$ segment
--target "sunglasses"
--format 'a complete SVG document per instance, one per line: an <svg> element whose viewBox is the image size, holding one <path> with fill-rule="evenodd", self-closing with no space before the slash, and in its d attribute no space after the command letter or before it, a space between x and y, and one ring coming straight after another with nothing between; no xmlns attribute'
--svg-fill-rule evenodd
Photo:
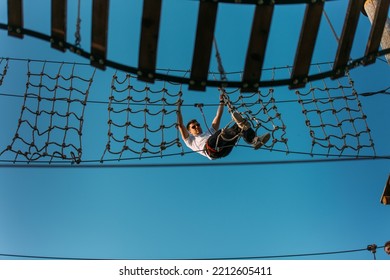
<svg viewBox="0 0 390 280"><path fill-rule="evenodd" d="M198 123L193 125L192 124L191 128L194 129L197 127L200 127L200 124Z"/></svg>

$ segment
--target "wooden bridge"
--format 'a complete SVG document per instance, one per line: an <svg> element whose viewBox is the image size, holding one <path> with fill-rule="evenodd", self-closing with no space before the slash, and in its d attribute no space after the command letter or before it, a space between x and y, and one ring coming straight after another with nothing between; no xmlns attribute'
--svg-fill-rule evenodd
<svg viewBox="0 0 390 280"><path fill-rule="evenodd" d="M82 50L71 44L66 42L67 28L67 0L51 0L51 32L50 36L35 32L24 28L23 21L23 0L8 0L8 22L6 26L2 25L0 27L9 29L7 34L21 38L26 34L50 41L52 47L62 51L68 49L89 59L93 66L103 69L108 66L137 74L140 80L152 82L156 79L170 80L188 84L190 89L204 91L207 86L238 86L244 92L254 91L265 84L261 82L261 71L266 54L267 44L275 5L282 4L306 4L306 8L298 45L295 54L295 59L290 78L286 81L279 82L288 84L290 88L304 87L307 82L318 77L309 76L309 70L321 19L324 7L324 0L299 1L295 0L259 0L255 1L225 0L199 0L199 6L196 37L190 74L190 78L177 78L162 74L156 73L156 64L162 0L144 0L143 6L139 52L138 67L133 67L119 64L107 60L107 49L109 6L109 0L93 0L92 11L92 32L90 53ZM218 6L222 3L230 3L255 4L255 10L246 57L242 80L238 82L220 81L209 81L208 77ZM380 0L373 22L363 58L356 62L350 62L350 54L353 44L358 22L365 0L350 0L347 10L342 31L333 65L333 69L324 75L334 78L343 76L347 69L360 65L366 65L374 63L378 55L381 40L388 14L390 0Z"/></svg>

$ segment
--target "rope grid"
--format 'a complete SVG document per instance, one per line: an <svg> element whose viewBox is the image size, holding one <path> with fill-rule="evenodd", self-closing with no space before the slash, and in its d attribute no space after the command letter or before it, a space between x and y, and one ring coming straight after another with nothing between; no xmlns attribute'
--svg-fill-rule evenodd
<svg viewBox="0 0 390 280"><path fill-rule="evenodd" d="M310 137L312 138L312 143L311 154L317 148L326 148L329 155L332 150L339 152L340 156L348 149L353 150L358 157L362 149L370 149L374 156L376 155L374 144L368 124L366 120L367 116L363 113L362 106L360 101L352 79L348 71L346 71L346 78L340 79L336 79L333 87L328 85L325 80L322 81L323 87L314 86L313 82L309 82L311 88L305 92L297 90L295 92L302 107L302 112L306 119L305 123L309 130ZM342 95L336 96L331 95L335 90ZM317 65L318 72L321 72L321 66ZM310 98L302 99L302 97L312 97Z"/></svg>
<svg viewBox="0 0 390 280"><path fill-rule="evenodd" d="M149 153L154 155L159 154L163 157L163 152L173 146L176 146L182 149L178 131L171 137L165 132L176 127L176 100L182 96L182 85L170 84L179 88L175 91L171 93L166 86L166 82L163 82L163 88L154 90L146 83L142 89L132 85L132 81L137 78L130 74L121 72L117 72L112 76L111 90L108 107L108 139L105 150L101 158L102 163L107 153L118 156L118 160L122 159L123 154L129 152L137 154L141 158L143 154Z"/></svg>
<svg viewBox="0 0 390 280"><path fill-rule="evenodd" d="M271 150L272 150L275 145L280 142L285 144L286 153L288 151L287 138L285 138L286 132L286 126L283 121L275 103L274 92L273 88L268 89L268 92L257 90L257 92L242 94L239 88L228 92L225 88L219 88L223 100L230 113L238 112L251 123L251 127L257 132L261 128L262 128L271 133L273 139L271 143L263 145ZM216 53L216 58L221 81L227 81L227 75L223 66L222 59L218 47L216 39L214 38L213 42ZM272 75L272 79L276 78L273 70Z"/></svg>
<svg viewBox="0 0 390 280"><path fill-rule="evenodd" d="M0 157L4 154L9 152L15 154L14 161L15 163L19 156L23 156L28 162L50 157L50 163L54 158L81 162L82 152L82 131L84 120L84 112L93 78L95 71L94 69L90 78L85 78L75 75L75 65L66 68L63 63L56 69L50 66L47 68L47 63L33 63L29 61L27 64L27 80L23 103L16 131L11 143L0 153ZM50 75L45 72L56 71L55 75ZM82 85L85 89L79 89Z"/></svg>
<svg viewBox="0 0 390 280"><path fill-rule="evenodd" d="M24 162L50 163L59 162L83 163L117 161L189 154L183 149L177 128L177 103L183 101L183 88L181 83L158 81L151 85L138 81L136 76L125 72L116 71L111 80L108 102L87 100L90 93L97 91L93 86L95 68L83 64L26 60L27 68L27 79L21 112L15 134L11 142L0 154L0 161L17 163ZM312 145L310 153L301 154L335 156L376 157L373 139L352 79L347 71L347 77L328 82L322 79L322 84L309 82L310 87L307 91L295 90L295 100L283 100L283 94L276 97L274 88L263 89L250 93L241 93L239 89L222 89L229 100L230 109L239 111L249 120L256 131L260 128L272 134L272 140L263 148L272 151L290 153L287 135L287 125L277 104L293 102L300 106ZM85 107L88 103L107 104L108 117L106 141L100 159L84 159L82 143ZM12 59L0 59L0 66L3 70L0 79L2 85ZM207 104L189 103L182 106L200 107L202 113L202 106L218 106L218 104ZM281 68L273 68L268 71L272 79ZM359 94L365 96L382 93L388 94L387 89L376 92ZM323 63L315 65L319 72L323 71ZM79 71L83 72L87 78L75 74ZM13 159L6 158L6 154L14 155ZM291 72L291 67L287 66L283 69ZM368 150L372 154L362 152ZM234 72L236 76L242 73ZM18 158L23 157L24 161Z"/></svg>

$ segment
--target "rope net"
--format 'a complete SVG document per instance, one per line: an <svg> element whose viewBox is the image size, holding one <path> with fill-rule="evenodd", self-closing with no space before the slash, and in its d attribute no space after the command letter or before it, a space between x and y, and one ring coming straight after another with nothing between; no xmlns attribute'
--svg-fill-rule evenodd
<svg viewBox="0 0 390 280"><path fill-rule="evenodd" d="M272 141L268 144L262 145L272 150L276 143L284 143L284 149L288 152L287 138L285 137L286 133L286 126L283 121L276 105L274 95L274 89L272 88L268 89L268 91L257 91L252 93L242 94L239 88L229 91L223 88L219 88L220 91L225 104L228 108L229 112L232 113L235 111L239 112L246 119L251 123L251 126L257 134L263 133L266 131L271 133ZM218 70L221 80L226 81L228 80L221 58L215 37L213 41L216 54L216 61L217 59ZM262 128L262 131L258 133L259 128Z"/></svg>
<svg viewBox="0 0 390 280"><path fill-rule="evenodd" d="M171 147L179 148L180 153L184 152L179 137L179 133L177 129L177 118L176 111L178 102L183 102L182 84L175 84L159 81L153 85L157 87L158 83L162 83L162 87L154 90L148 85L138 88L135 76L123 73L116 73L112 79L111 92L108 107L108 140L101 161L115 157L119 160L128 154L137 154L140 158L148 154L163 156ZM264 94L260 91L249 95L244 95L237 89L226 93L230 99L230 103L247 116L255 130L261 127L272 133L273 140L267 147L272 148L276 143L281 142L287 146L287 140L284 136L286 127L283 122L275 104L273 89ZM194 105L199 108L199 103ZM176 133L170 133L172 129ZM112 155L107 157L108 153ZM169 88L165 85L169 84Z"/></svg>
<svg viewBox="0 0 390 280"><path fill-rule="evenodd" d="M184 117L189 118L189 110L199 119L199 108L206 123L212 120L207 117L214 117L218 105L217 90L211 89L210 94L202 95L198 93L185 92L182 84L156 80L152 85L139 81L136 77L124 72L113 72L111 81L95 74L95 68L84 64L37 61L26 60L27 72L27 80L25 88L21 87L23 101L15 133L10 135L11 141L6 141L0 153L1 162L51 162L55 159L65 162L104 162L110 160L120 161L136 158L161 157L171 155L183 155L185 151L177 127L177 106L180 101L185 108ZM311 144L310 155L362 156L376 155L370 129L351 76L348 72L346 77L334 80L325 80L308 83L308 88L292 92L286 88L263 88L251 93L243 93L237 88L229 88L221 89L228 100L229 111L237 111L247 118L259 136L269 131L273 141L268 141L262 148L289 153L289 145L300 145L300 151ZM12 59L0 59L0 84L2 89L5 84L20 77L5 77L17 69L19 76L21 67L13 67ZM269 76L273 79L277 75L288 75L291 70L291 66L263 70L263 78ZM86 104L106 104L108 119L96 107L86 121L84 116ZM91 92L98 92L106 101L87 100ZM201 99L216 100L216 104L198 104ZM87 159L82 145L82 141L88 141ZM231 119L222 119L221 126L233 124ZM321 73L324 64L312 65ZM287 130L291 123L295 123L293 133ZM98 124L97 118L102 118L102 125ZM84 132L85 120L88 129ZM240 72L226 74L241 75ZM98 74L107 75L107 71Z"/></svg>
<svg viewBox="0 0 390 280"><path fill-rule="evenodd" d="M143 85L137 82L136 77L122 72L116 72L112 78L111 89L108 106L108 140L101 161L115 157L119 160L127 154L136 154L141 158L144 154L161 155L172 147L178 147L183 151L178 132L176 128L177 122L176 110L177 106L176 103L182 94L182 85L178 84L169 83L169 91L166 82L162 82L162 88L154 89L148 84ZM173 131L174 129L175 133L167 133L167 130Z"/></svg>
<svg viewBox="0 0 390 280"><path fill-rule="evenodd" d="M86 78L75 75L76 69L76 65L65 64L63 63L55 65L44 62L34 62L28 61L27 66L27 79L23 103L15 134L11 143L0 154L0 158L3 154L10 153L15 154L14 161L17 161L19 156L24 157L28 162L43 159L49 159L50 163L55 158L80 162L82 154L82 131L84 120L84 112L93 78L95 71L93 69L90 77ZM47 73L56 73L51 75Z"/></svg>
<svg viewBox="0 0 390 280"><path fill-rule="evenodd" d="M358 156L362 150L367 149L376 155L374 144L369 127L366 121L367 117L363 112L362 105L349 72L347 72L345 77L328 82L322 79L322 86L319 82L315 84L311 83L308 91L295 91L299 103L302 107L302 112L305 117L305 123L309 130L309 133L312 140L311 154L325 149L327 156L332 152L342 155L348 151L352 152ZM320 65L316 66L320 74L322 70ZM333 94L338 92L338 96Z"/></svg>
<svg viewBox="0 0 390 280"><path fill-rule="evenodd" d="M271 150L278 144L282 145L282 149L288 152L288 140L286 137L286 126L278 109L274 95L274 89L271 88L267 90L261 90L251 93L241 93L240 89L228 90L224 89L224 93L228 96L230 108L231 111L238 111L251 123L251 127L256 131L258 135L262 134L266 132L270 132L272 140L263 146Z"/></svg>

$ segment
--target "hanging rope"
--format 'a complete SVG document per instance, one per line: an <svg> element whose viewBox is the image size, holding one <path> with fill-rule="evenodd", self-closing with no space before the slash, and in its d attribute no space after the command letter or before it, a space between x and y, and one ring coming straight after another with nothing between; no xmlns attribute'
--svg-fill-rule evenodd
<svg viewBox="0 0 390 280"><path fill-rule="evenodd" d="M207 122L205 114L203 110L204 104L200 103L196 103L193 105L199 109L202 116L202 118L207 129L211 134L211 132Z"/></svg>
<svg viewBox="0 0 390 280"><path fill-rule="evenodd" d="M5 77L7 73L9 60L8 58L4 59L5 58L1 58L0 61L0 65L2 64L5 59L5 65L4 65L2 73L0 75L0 86L2 85Z"/></svg>
<svg viewBox="0 0 390 280"><path fill-rule="evenodd" d="M81 46L81 25L80 8L80 4L81 0L78 0L78 8L76 24L75 41L75 46L78 48L82 47Z"/></svg>
<svg viewBox="0 0 390 280"><path fill-rule="evenodd" d="M213 39L213 43L215 48L216 54L217 63L218 67L218 73L219 71L221 81L227 81L227 79L225 71L223 66L221 57L219 51L217 43L215 37ZM227 106L229 113L233 113L235 110L234 106L232 106L232 105L227 94L226 93L225 89L222 87L220 87L219 90L221 94L222 99L225 105L226 106Z"/></svg>
<svg viewBox="0 0 390 280"><path fill-rule="evenodd" d="M335 29L332 24L329 17L328 16L325 10L324 8L323 13L330 27L334 37L335 37L336 41L338 42L340 41L339 37L336 32Z"/></svg>

